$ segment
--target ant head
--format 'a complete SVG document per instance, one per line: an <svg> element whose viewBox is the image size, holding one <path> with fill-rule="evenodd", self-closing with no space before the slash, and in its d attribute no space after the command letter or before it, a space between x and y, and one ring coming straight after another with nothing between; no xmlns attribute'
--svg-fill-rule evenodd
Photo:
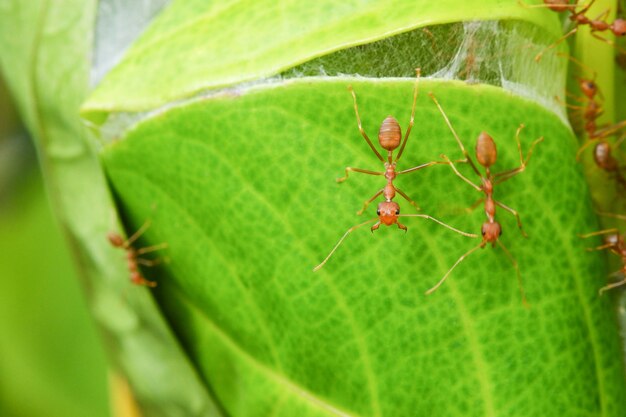
<svg viewBox="0 0 626 417"><path fill-rule="evenodd" d="M395 202L391 201L384 201L379 204L377 210L377 214L381 222L388 226L395 224L400 214L400 209L399 205Z"/></svg>
<svg viewBox="0 0 626 417"><path fill-rule="evenodd" d="M123 247L124 245L124 240L119 234L112 232L107 233L107 237L109 241L113 246L118 247Z"/></svg>
<svg viewBox="0 0 626 417"><path fill-rule="evenodd" d="M378 137L381 147L388 151L392 151L396 149L399 145L402 137L401 130L400 126L398 122L395 118L391 116L387 116L382 123L379 132Z"/></svg>
<svg viewBox="0 0 626 417"><path fill-rule="evenodd" d="M626 35L626 19L620 18L619 18L614 21L612 26L612 30L615 36L621 37Z"/></svg>
<svg viewBox="0 0 626 417"><path fill-rule="evenodd" d="M477 140L476 149L476 153L477 159L480 164L486 168L488 168L496 162L497 156L497 151L495 143L491 136L487 133L483 131L479 135Z"/></svg>
<svg viewBox="0 0 626 417"><path fill-rule="evenodd" d="M598 90L597 84L592 80L588 79L579 79L579 86L582 92L586 97L591 99L592 98L597 94Z"/></svg>
<svg viewBox="0 0 626 417"><path fill-rule="evenodd" d="M487 242L492 243L496 242L498 238L502 235L502 231L501 226L497 221L492 222L494 223L489 222L485 222L482 226L481 233L483 237L483 242Z"/></svg>

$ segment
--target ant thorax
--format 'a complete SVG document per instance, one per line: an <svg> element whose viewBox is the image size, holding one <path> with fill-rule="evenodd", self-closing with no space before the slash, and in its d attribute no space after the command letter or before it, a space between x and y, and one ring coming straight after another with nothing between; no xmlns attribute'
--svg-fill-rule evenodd
<svg viewBox="0 0 626 417"><path fill-rule="evenodd" d="M391 163L385 162L385 178L389 181L393 181L396 177L396 164L395 162Z"/></svg>

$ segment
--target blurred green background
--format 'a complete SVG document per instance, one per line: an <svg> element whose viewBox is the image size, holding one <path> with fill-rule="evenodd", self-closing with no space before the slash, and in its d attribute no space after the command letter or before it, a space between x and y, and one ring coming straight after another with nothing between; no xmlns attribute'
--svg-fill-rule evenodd
<svg viewBox="0 0 626 417"><path fill-rule="evenodd" d="M59 226L53 218L32 143L22 127L0 73L0 416L15 417L67 417L78 416L99 417L109 415L106 364L102 343L89 314L69 251Z"/></svg>

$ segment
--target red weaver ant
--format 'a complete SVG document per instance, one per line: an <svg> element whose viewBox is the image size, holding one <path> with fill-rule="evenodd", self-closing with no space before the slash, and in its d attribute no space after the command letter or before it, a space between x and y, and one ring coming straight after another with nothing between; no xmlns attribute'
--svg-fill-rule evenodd
<svg viewBox="0 0 626 417"><path fill-rule="evenodd" d="M623 278L621 281L615 282L605 286L600 289L599 292L601 294L606 291L620 286L626 284L626 243L623 235L621 235L618 229L613 228L603 230L586 234L578 235L582 238L587 238L595 236L604 235L603 239L604 243L599 246L591 248L587 248L587 251L602 250L608 250L621 258L622 266L620 269L610 274L612 276L621 273ZM599 214L624 220L626 220L626 216L609 213L599 213Z"/></svg>
<svg viewBox="0 0 626 417"><path fill-rule="evenodd" d="M376 217L354 226L347 230L325 259L312 270L316 271L322 268L348 235L353 231L361 227L376 221L376 223L371 227L371 231L377 230L381 224L388 226L396 225L405 232L408 228L397 220L401 217L419 217L431 220L447 228L465 236L476 237L478 235L462 232L428 215L422 214L400 214L400 206L394 200L396 192L411 204L418 208L417 204L392 183L398 175L402 175L444 162L430 162L401 171L396 171L396 165L402 154L414 123L415 111L420 74L419 67L416 71L416 79L414 90L411 118L403 140L400 126L396 119L390 115L384 119L379 130L378 139L381 147L387 151L387 160L378 152L362 127L361 121L358 110L356 94L350 85L349 90L353 96L354 106L358 127L361 134L379 160L384 163L385 170L381 172L358 168L345 167L345 176L337 179L337 182L342 182L348 179L349 172L356 172L369 175L384 176L387 182L385 186L364 203L363 207L357 214L362 214L369 204L382 194L386 200L378 204ZM394 160L392 152L401 146Z"/></svg>
<svg viewBox="0 0 626 417"><path fill-rule="evenodd" d="M565 12L570 12L569 19L574 23L575 27L552 44L536 55L535 60L539 62L545 52L561 43L570 36L576 33L581 25L589 25L591 36L620 50L613 41L600 36L595 32L600 32L611 31L616 37L621 37L626 35L626 20L622 18L617 18L611 23L607 22L606 18L609 12L609 8L594 18L589 18L586 14L595 2L597 0L590 0L588 4L577 12L578 2L570 4L568 0L544 0L544 4L532 5L525 4L520 0L519 2L523 7L530 8L548 8L558 13Z"/></svg>
<svg viewBox="0 0 626 417"><path fill-rule="evenodd" d="M617 182L622 186L626 186L626 180L621 174L618 161L613 157L610 143L604 140L626 126L626 120L610 126L603 125L599 130L596 121L603 113L602 105L596 100L596 96L602 94L594 80L586 78L578 78L579 83L579 87L584 97L577 97L569 93L567 93L570 98L582 104L576 105L564 104L569 108L583 113L584 128L588 136L586 142L578 149L575 159L579 160L582 153L591 144L596 143L593 154L596 165L601 169L613 175ZM625 138L623 135L613 146L618 147ZM582 64L571 57L567 57L572 61L580 65Z"/></svg>
<svg viewBox="0 0 626 417"><path fill-rule="evenodd" d="M167 247L167 243L164 243L143 248L135 249L132 245L147 229L151 225L150 220L147 220L131 237L126 240L120 235L114 232L109 232L107 236L108 240L114 247L123 248L126 252L128 267L130 274L130 279L133 284L140 285L144 285L150 287L156 287L157 283L153 281L148 280L144 277L139 269L139 265L150 266L154 266L160 263L161 259L148 260L139 257L150 252L156 251Z"/></svg>
<svg viewBox="0 0 626 417"><path fill-rule="evenodd" d="M457 265L473 252L484 247L490 242L493 248L497 243L512 263L517 273L518 283L523 303L527 305L525 293L522 285L520 271L517 262L506 248L499 240L502 233L502 228L499 222L495 220L496 205L515 216L519 228L523 236L528 237L523 229L518 212L493 198L493 192L494 186L507 180L524 171L529 161L535 146L542 141L543 137L538 138L532 143L525 160L523 157L520 140L520 132L524 127L523 123L518 127L515 137L517 142L520 160L520 167L494 174L491 171L491 167L497 160L497 151L495 143L491 136L485 132L481 132L477 139L476 156L478 163L485 168L485 174L481 173L465 148L440 104L432 93L428 93L438 108L446 123L456 140L464 156L463 162L468 163L481 180L481 184L477 185L458 171L454 162L444 155L442 156L457 176L485 195L471 206L475 208L484 201L484 205L487 221L483 223L481 230L482 238L481 243L464 254L460 257L437 284L425 293L429 295L440 287Z"/></svg>

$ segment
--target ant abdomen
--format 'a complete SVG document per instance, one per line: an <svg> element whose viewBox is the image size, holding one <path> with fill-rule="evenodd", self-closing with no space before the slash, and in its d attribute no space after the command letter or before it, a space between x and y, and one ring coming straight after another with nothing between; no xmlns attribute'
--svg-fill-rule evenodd
<svg viewBox="0 0 626 417"><path fill-rule="evenodd" d="M399 124L397 120L392 116L387 116L382 123L379 132L378 137L381 147L388 151L392 151L396 149L400 144L402 136L401 129Z"/></svg>
<svg viewBox="0 0 626 417"><path fill-rule="evenodd" d="M490 135L483 131L478 137L476 147L476 154L478 162L483 166L487 168L496 163L497 156L497 151L495 143L493 139Z"/></svg>
<svg viewBox="0 0 626 417"><path fill-rule="evenodd" d="M595 146L593 155L596 163L599 167L605 170L609 171L613 171L617 169L618 165L617 161L611 154L611 148L609 144L605 141L601 141Z"/></svg>

